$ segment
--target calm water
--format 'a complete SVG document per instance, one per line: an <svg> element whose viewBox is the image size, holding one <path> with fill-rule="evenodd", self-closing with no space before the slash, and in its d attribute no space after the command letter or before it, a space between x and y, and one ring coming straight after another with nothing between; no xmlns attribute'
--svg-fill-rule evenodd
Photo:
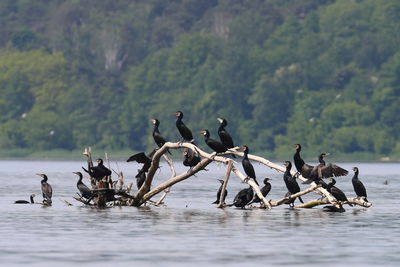
<svg viewBox="0 0 400 267"><path fill-rule="evenodd" d="M73 264L105 266L114 263L119 265L190 266L218 265L235 266L323 266L400 266L400 225L398 189L400 185L398 175L400 171L399 164L389 163L356 164L360 169L360 176L367 188L368 198L374 205L369 209L346 207L347 212L339 214L325 213L320 207L307 210L289 210L285 204L270 211L261 210L217 209L212 205L219 185L218 178L222 178L225 170L222 165L210 165L208 170L175 186L166 199L167 206L136 208L132 207L112 208L100 210L83 206L72 198L76 192L76 176L70 172L81 170L82 162L72 162L0 161L0 212L0 261L3 266L28 264L32 266L69 265ZM44 207L37 205L16 205L12 202L19 199L28 199L31 193L39 194L36 200L41 201L40 190L40 177L33 174L41 172L47 174L53 187L53 207ZM272 178L272 189L269 198L275 200L282 197L286 192L281 174L264 166L255 164L256 170L260 181L267 176ZM229 185L227 202L231 202L237 190L246 187L233 175ZM118 162L119 168L124 171L127 182L132 181L137 165ZM354 196L350 176L338 179L338 186L350 196ZM170 177L169 168L164 165L155 180L156 184ZM313 193L303 197L308 200L319 197ZM355 164L343 163L342 166L350 170ZM74 206L66 206L62 200L70 201ZM186 169L181 166L176 166L178 173Z"/></svg>

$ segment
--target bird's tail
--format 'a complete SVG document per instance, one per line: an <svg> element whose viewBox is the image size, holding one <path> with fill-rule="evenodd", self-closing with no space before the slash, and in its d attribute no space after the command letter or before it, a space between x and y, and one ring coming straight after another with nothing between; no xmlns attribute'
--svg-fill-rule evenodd
<svg viewBox="0 0 400 267"><path fill-rule="evenodd" d="M301 197L300 195L298 198L300 202L304 204L304 202Z"/></svg>

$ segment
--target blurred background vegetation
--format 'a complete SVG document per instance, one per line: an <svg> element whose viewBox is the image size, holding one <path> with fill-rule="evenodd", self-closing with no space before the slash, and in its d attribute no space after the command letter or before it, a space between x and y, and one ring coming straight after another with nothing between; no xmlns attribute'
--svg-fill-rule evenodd
<svg viewBox="0 0 400 267"><path fill-rule="evenodd" d="M396 0L206 0L104 0L100 1L80 0L1 0L0 5L0 148L5 155L23 155L43 150L72 151L91 145L97 149L112 150L148 150L153 147L150 118L159 118L162 135L173 142L178 140L174 112L180 109L185 114L184 121L193 130L196 139L202 139L199 131L204 128L209 129L212 137L216 137L217 117L225 117L229 123L228 127L237 145L247 144L254 153L262 153L269 157L282 158L293 154L292 143L302 143L305 156L315 157L321 152L329 152L348 157L378 158L385 156L400 158L400 1Z"/></svg>

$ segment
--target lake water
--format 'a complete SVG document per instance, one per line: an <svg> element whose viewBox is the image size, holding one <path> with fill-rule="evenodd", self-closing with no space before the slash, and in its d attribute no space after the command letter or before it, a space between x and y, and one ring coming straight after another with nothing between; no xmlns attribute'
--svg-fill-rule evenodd
<svg viewBox="0 0 400 267"><path fill-rule="evenodd" d="M346 213L328 213L322 211L322 206L312 209L290 210L285 204L270 210L244 210L233 208L217 209L213 204L219 184L217 178L223 178L225 170L223 165L210 165L207 170L174 186L165 201L166 206L128 207L117 207L100 210L84 206L72 198L77 191L76 186L77 177L71 172L80 170L85 165L83 161L0 161L0 237L0 262L2 266L22 265L39 266L69 266L73 264L104 266L115 264L119 266L262 266L400 266L400 249L399 180L400 166L395 163L344 163L339 165L349 170L356 165L360 170L360 178L366 186L369 200L374 204L370 209L346 206ZM46 173L53 188L53 206L45 207L38 205L17 205L12 203L18 199L29 199L30 194L37 193L36 201L41 201L40 178L34 173ZM272 178L272 189L268 199L276 200L281 198L286 192L281 173L261 165L255 164L258 180L262 181L264 177ZM118 162L118 167L124 172L127 182L133 181L138 165L133 163ZM231 202L234 196L244 185L233 175L228 186L227 202ZM351 182L352 172L349 176L337 179L338 186L349 196L354 196ZM169 167L164 164L153 182L158 183L170 178ZM303 196L304 200L316 199L318 195L313 193ZM175 166L179 173L187 169L179 164ZM67 206L62 200L70 201L75 206Z"/></svg>

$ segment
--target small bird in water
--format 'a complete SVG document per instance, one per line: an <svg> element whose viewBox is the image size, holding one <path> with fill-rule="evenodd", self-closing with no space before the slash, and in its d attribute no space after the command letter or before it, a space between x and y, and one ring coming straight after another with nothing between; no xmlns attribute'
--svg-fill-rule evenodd
<svg viewBox="0 0 400 267"><path fill-rule="evenodd" d="M211 203L214 204L218 204L220 203L221 193L222 195L222 190L224 182L223 180L219 179L218 180L221 184L221 185L218 190L217 194L217 198L215 202ZM228 192L226 188L225 190L224 196L222 200L223 205L225 202L225 197L226 199Z"/></svg>
<svg viewBox="0 0 400 267"><path fill-rule="evenodd" d="M43 174L35 174L43 178L41 181L41 188L43 196L43 203L46 205L51 205L52 203L52 199L51 201L52 195L52 186L47 182L48 178L47 175Z"/></svg>
<svg viewBox="0 0 400 267"><path fill-rule="evenodd" d="M359 169L357 167L353 167L354 175L352 179L352 182L354 190L358 198L364 198L365 201L368 202L367 197L367 195L365 187L358 177L359 173Z"/></svg>
<svg viewBox="0 0 400 267"><path fill-rule="evenodd" d="M264 185L260 190L263 196L266 197L270 191L271 189L271 184L268 182L272 179L268 178L265 178L263 182L264 184ZM261 201L257 194L255 194L253 199L248 205L252 204L253 203L260 203Z"/></svg>
<svg viewBox="0 0 400 267"><path fill-rule="evenodd" d="M259 184L256 179L256 175L254 169L254 168L248 157L248 154L249 150L248 146L245 145L241 148L244 149L244 155L242 161L242 165L245 172L247 176L246 180L249 180L247 179L252 178L258 186Z"/></svg>
<svg viewBox="0 0 400 267"><path fill-rule="evenodd" d="M17 204L34 204L34 197L36 196L35 194L31 194L30 197L30 201L24 200L18 200L13 203Z"/></svg>

